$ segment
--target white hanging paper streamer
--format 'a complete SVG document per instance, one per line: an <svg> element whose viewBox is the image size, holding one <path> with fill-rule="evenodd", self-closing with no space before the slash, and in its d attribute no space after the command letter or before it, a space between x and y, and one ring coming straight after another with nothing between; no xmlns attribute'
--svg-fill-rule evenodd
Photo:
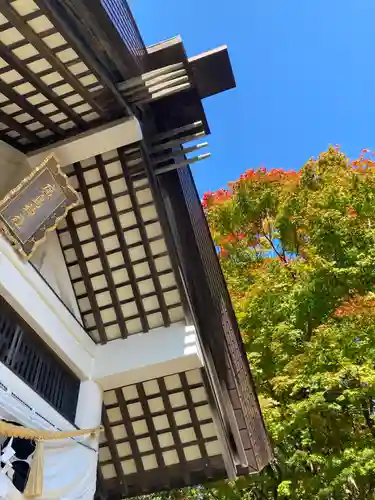
<svg viewBox="0 0 375 500"><path fill-rule="evenodd" d="M43 496L38 500L93 500L96 486L96 474L98 455L96 451L91 449L92 441L89 436L77 439L91 448L84 447L70 439L44 442L44 486ZM14 420L26 427L48 430L56 430L53 426L12 396L11 392L0 389L0 419ZM25 498L18 492L6 475L0 474L0 500L21 500Z"/></svg>

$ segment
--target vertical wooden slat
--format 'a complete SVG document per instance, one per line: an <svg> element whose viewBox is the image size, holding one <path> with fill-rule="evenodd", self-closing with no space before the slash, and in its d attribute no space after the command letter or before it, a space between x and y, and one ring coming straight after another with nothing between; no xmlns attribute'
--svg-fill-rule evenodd
<svg viewBox="0 0 375 500"><path fill-rule="evenodd" d="M154 259L148 238L146 228L143 219L134 187L127 164L125 148L119 148L119 156L122 169L126 183L128 188L129 196L131 200L136 220L138 225L141 238L145 251L147 257L147 261L150 268L151 276L158 300L165 328L166 327L170 326L171 322L168 310L161 285L159 279Z"/></svg>
<svg viewBox="0 0 375 500"><path fill-rule="evenodd" d="M138 383L136 386L138 392L140 404L142 405L143 415L146 421L150 436L150 438L156 458L158 466L161 469L160 473L165 477L166 481L164 486L167 490L169 486L168 468L166 467L162 452L156 431L151 412L148 405L147 399L144 388L142 383Z"/></svg>
<svg viewBox="0 0 375 500"><path fill-rule="evenodd" d="M125 265L138 311L143 330L145 332L149 331L149 326L146 315L134 270L131 260L129 250L125 238L124 233L111 188L102 157L100 155L96 157L96 162L103 185L115 228L119 239L121 252L124 260Z"/></svg>
<svg viewBox="0 0 375 500"><path fill-rule="evenodd" d="M126 338L128 333L120 301L117 292L111 269L103 242L102 238L95 214L89 194L84 175L81 164L79 162L74 164L74 166L78 181L80 190L88 216L91 228L93 232L98 250L99 256L108 285L110 294L114 308L120 331L122 337Z"/></svg>
<svg viewBox="0 0 375 500"><path fill-rule="evenodd" d="M177 453L180 465L181 474L186 484L190 484L190 474L185 455L183 449L183 447L179 432L174 416L173 411L168 394L164 378L158 378L157 380L160 392L171 431L174 443L175 443Z"/></svg>
<svg viewBox="0 0 375 500"><path fill-rule="evenodd" d="M72 86L92 107L101 117L103 114L102 110L94 100L92 95L67 68L65 64L56 56L53 53L43 41L11 6L7 0L0 0L0 7L1 11L27 40L32 43L39 52L51 65L54 70L60 73L64 80Z"/></svg>
<svg viewBox="0 0 375 500"><path fill-rule="evenodd" d="M83 281L86 289L92 312L93 313L100 339L102 343L106 343L108 339L107 338L104 325L102 319L91 280L80 243L74 221L71 213L68 213L66 220L68 229L72 240L73 247L77 256L78 263L82 276Z"/></svg>
<svg viewBox="0 0 375 500"><path fill-rule="evenodd" d="M207 459L207 470L208 476L209 478L212 472L209 459L207 452L203 435L201 430L201 426L196 413L194 405L186 375L184 372L179 374L184 393L187 403L188 409L192 423L197 439L198 444L202 458Z"/></svg>
<svg viewBox="0 0 375 500"><path fill-rule="evenodd" d="M108 446L112 457L113 465L115 469L117 475L118 489L120 491L126 496L128 492L128 487L125 474L122 468L119 455L117 449L116 444L111 427L106 411L103 405L102 414L102 423L104 428Z"/></svg>
<svg viewBox="0 0 375 500"><path fill-rule="evenodd" d="M144 477L144 468L142 460L137 443L137 440L133 428L125 399L123 394L121 388L117 388L119 389L115 389L116 396L118 401L123 421L129 441L133 457L139 476L141 484Z"/></svg>

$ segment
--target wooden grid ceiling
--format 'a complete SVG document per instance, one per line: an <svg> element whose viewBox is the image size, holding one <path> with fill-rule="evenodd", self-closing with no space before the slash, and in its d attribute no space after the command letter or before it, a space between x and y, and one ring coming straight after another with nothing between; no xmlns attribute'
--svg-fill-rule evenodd
<svg viewBox="0 0 375 500"><path fill-rule="evenodd" d="M98 79L51 21L39 0L0 0L0 139L24 151L38 147L44 142L51 142L65 136L72 130L85 130L105 119L105 112L95 99L95 94L103 88Z"/></svg>
<svg viewBox="0 0 375 500"><path fill-rule="evenodd" d="M176 374L104 392L104 404L102 421L105 431L101 436L99 455L101 482L110 498L115 492L128 496L186 486L225 476L225 468L208 398L204 383L202 370L196 369L184 373Z"/></svg>
<svg viewBox="0 0 375 500"><path fill-rule="evenodd" d="M67 173L71 184L81 194L82 204L71 211L57 230L85 328L94 341L102 343L136 333L144 332L185 319L184 310L151 191L146 177L139 178L139 170L143 163L142 155L137 147L114 150L68 167ZM136 181L132 174L132 170L137 172Z"/></svg>

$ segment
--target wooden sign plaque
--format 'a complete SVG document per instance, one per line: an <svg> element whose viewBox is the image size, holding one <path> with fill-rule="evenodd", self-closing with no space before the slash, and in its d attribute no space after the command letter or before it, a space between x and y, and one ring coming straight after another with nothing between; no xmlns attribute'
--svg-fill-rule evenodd
<svg viewBox="0 0 375 500"><path fill-rule="evenodd" d="M0 202L0 229L3 233L23 256L29 259L38 245L44 240L47 232L55 229L60 221L66 217L68 211L80 202L79 195L68 183L68 179L62 171L55 157L51 154L41 165L37 167L15 188Z"/></svg>

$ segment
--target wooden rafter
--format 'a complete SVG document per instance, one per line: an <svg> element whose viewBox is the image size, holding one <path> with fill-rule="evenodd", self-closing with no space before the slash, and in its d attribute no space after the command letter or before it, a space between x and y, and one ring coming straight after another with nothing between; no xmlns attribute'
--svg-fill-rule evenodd
<svg viewBox="0 0 375 500"><path fill-rule="evenodd" d="M202 434L201 426L196 414L195 410L195 406L189 389L189 385L187 380L186 373L180 373L179 376L184 392L187 401L187 405L190 416L192 423L197 439L198 444L202 458L207 459L207 469L208 477L210 477L212 473L206 447L205 444L205 440Z"/></svg>
<svg viewBox="0 0 375 500"><path fill-rule="evenodd" d="M89 125L67 104L54 93L51 89L51 87L46 84L19 59L12 53L7 46L0 42L0 56L8 63L11 68L16 70L27 81L33 84L38 90L42 94L61 111L69 117L77 126L80 130L86 130ZM24 97L28 97L27 93Z"/></svg>
<svg viewBox="0 0 375 500"><path fill-rule="evenodd" d="M81 164L79 162L74 164L75 170L79 184L79 186L87 213L91 228L93 232L101 263L108 285L109 291L115 312L118 324L122 337L125 338L128 334L124 316L121 306L120 300L118 296L115 283L113 277L112 272L97 221L88 190Z"/></svg>
<svg viewBox="0 0 375 500"><path fill-rule="evenodd" d="M86 289L88 298L95 321L101 342L106 344L107 338L103 323L90 276L82 249L77 232L72 215L71 213L68 213L66 221L70 234L75 252L78 260L78 264L81 272L83 281Z"/></svg>
<svg viewBox="0 0 375 500"><path fill-rule="evenodd" d="M80 56L81 60L89 67L97 77L100 83L104 85L111 93L120 109L128 115L132 114L131 110L102 65L98 59L86 47L82 42L69 21L62 13L65 6L62 7L60 0L35 0L41 11L47 16L75 49ZM63 0L63 4L68 2Z"/></svg>
<svg viewBox="0 0 375 500"><path fill-rule="evenodd" d="M106 173L105 167L101 156L96 157L96 162L106 195L106 199L108 203L117 235L119 239L121 251L132 289L137 308L139 313L142 326L144 332L148 331L149 327L139 288L137 283L133 265L131 261L129 250L125 238L119 215L116 206L108 177Z"/></svg>
<svg viewBox="0 0 375 500"><path fill-rule="evenodd" d="M141 479L144 474L144 468L142 460L137 443L136 437L134 432L133 427L130 421L130 417L129 413L122 390L119 388L115 390L116 396L119 403L120 410L123 420L123 424L125 427L127 435L129 439L129 444L131 448L132 456Z"/></svg>
<svg viewBox="0 0 375 500"><path fill-rule="evenodd" d="M176 450L181 468L181 474L184 478L185 484L190 484L190 473L186 462L186 458L184 454L182 444L177 425L176 424L173 412L165 382L163 378L157 379L160 392L163 402L168 421L171 431L174 442L176 445Z"/></svg>
<svg viewBox="0 0 375 500"><path fill-rule="evenodd" d="M137 392L138 390L139 399L143 413L145 419L150 433L150 437L158 466L163 471L160 471L164 474L166 473L165 469L166 465L164 460L162 450L158 438L156 434L156 430L151 412L148 404L147 399L144 388L142 383L136 384Z"/></svg>
<svg viewBox="0 0 375 500"><path fill-rule="evenodd" d="M126 183L128 188L129 196L131 200L135 216L147 258L147 261L150 268L151 276L159 303L164 324L165 327L170 326L171 321L165 300L162 288L159 280L154 258L148 238L146 230L140 209L139 204L129 170L127 164L125 148L121 148L119 151L119 156L122 169Z"/></svg>
<svg viewBox="0 0 375 500"><path fill-rule="evenodd" d="M31 131L26 128L26 127L4 112L3 112L0 107L0 121L4 123L6 125L12 130L16 131L17 132L23 137L29 141L33 142L37 142L39 139L37 135Z"/></svg>
<svg viewBox="0 0 375 500"><path fill-rule="evenodd" d="M27 40L33 44L44 58L50 63L53 68L63 76L64 80L68 83L75 89L77 93L84 97L86 101L90 104L97 113L102 117L103 113L101 109L97 104L90 93L66 67L66 65L56 56L50 50L43 41L22 18L16 12L9 4L6 0L0 0L0 7L1 11Z"/></svg>
<svg viewBox="0 0 375 500"><path fill-rule="evenodd" d="M150 188L152 192L156 210L168 250L178 289L180 294L182 305L184 309L185 315L190 315L190 307L180 272L180 259L177 250L176 245L166 211L166 207L163 201L160 186L157 181L156 174L151 161L146 144L141 142L140 148L144 164L144 169L148 182Z"/></svg>
<svg viewBox="0 0 375 500"><path fill-rule="evenodd" d="M31 115L48 129L60 136L64 136L65 132L54 122L45 115L39 111L39 109L28 102L26 98L22 95L13 90L11 86L6 84L0 80L0 92L4 94L11 102L15 103L25 112Z"/></svg>
<svg viewBox="0 0 375 500"><path fill-rule="evenodd" d="M123 470L121 466L120 459L117 449L116 444L111 427L105 408L103 406L102 415L102 424L103 424L108 445L113 460L113 464L116 471L117 477L118 490L125 495L127 494L128 490L127 484L126 477Z"/></svg>

